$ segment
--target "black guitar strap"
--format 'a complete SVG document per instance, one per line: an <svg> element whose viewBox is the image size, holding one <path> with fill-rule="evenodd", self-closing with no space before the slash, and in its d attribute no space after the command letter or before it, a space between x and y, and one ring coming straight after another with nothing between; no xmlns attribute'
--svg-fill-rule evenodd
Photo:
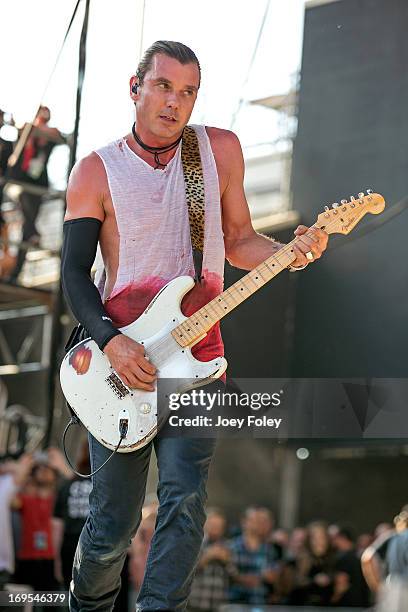
<svg viewBox="0 0 408 612"><path fill-rule="evenodd" d="M186 198L189 216L191 242L195 271L195 278L196 282L201 282L202 278L202 265L204 246L205 197L204 180L200 153L198 139L195 130L190 126L186 126L183 133L181 155L184 175Z"/></svg>

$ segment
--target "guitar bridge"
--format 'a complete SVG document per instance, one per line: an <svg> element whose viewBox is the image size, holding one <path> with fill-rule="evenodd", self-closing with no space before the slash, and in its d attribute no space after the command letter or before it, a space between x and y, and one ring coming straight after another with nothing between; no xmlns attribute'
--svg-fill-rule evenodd
<svg viewBox="0 0 408 612"><path fill-rule="evenodd" d="M123 399L127 395L130 393L128 389L117 375L114 372L105 379L110 387L114 392L119 399Z"/></svg>

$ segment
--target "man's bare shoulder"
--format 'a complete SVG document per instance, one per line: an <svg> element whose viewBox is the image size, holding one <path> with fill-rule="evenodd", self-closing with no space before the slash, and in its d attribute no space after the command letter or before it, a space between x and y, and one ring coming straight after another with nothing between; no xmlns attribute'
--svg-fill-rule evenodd
<svg viewBox="0 0 408 612"><path fill-rule="evenodd" d="M108 185L105 168L101 159L94 151L77 162L71 172L67 189L67 209L66 220L85 216L93 216L103 220L105 215L103 203L109 193Z"/></svg>
<svg viewBox="0 0 408 612"><path fill-rule="evenodd" d="M232 176L236 175L241 182L244 170L244 165L242 149L238 136L230 130L223 129L212 127L205 127L209 137L211 146L217 166L218 173L220 177L221 194L223 194Z"/></svg>
<svg viewBox="0 0 408 612"><path fill-rule="evenodd" d="M222 150L226 151L228 153L234 152L241 151L241 147L239 139L237 135L233 131L214 127L206 126L206 130L210 140L211 145L213 149Z"/></svg>
<svg viewBox="0 0 408 612"><path fill-rule="evenodd" d="M84 183L89 187L90 183L97 184L99 183L107 185L107 181L105 169L102 161L99 155L94 152L93 152L76 162L71 172L68 187L72 189L74 187L80 187Z"/></svg>

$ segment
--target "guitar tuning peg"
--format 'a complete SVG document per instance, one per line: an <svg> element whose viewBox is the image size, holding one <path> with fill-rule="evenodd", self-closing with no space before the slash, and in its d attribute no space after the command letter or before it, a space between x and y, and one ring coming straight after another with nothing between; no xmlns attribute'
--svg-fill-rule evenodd
<svg viewBox="0 0 408 612"><path fill-rule="evenodd" d="M350 200L351 202L355 201L355 197L354 196L350 196Z"/></svg>
<svg viewBox="0 0 408 612"><path fill-rule="evenodd" d="M347 200L346 199L342 199L341 202L342 205L347 204Z"/></svg>
<svg viewBox="0 0 408 612"><path fill-rule="evenodd" d="M365 196L364 192L359 192L358 195L359 199L361 199L365 197Z"/></svg>
<svg viewBox="0 0 408 612"><path fill-rule="evenodd" d="M338 207L339 205L339 204L335 202L335 203L332 204L332 208L334 208L334 209Z"/></svg>
<svg viewBox="0 0 408 612"><path fill-rule="evenodd" d="M324 208L325 212L328 212L330 210L328 206L325 206Z"/></svg>
<svg viewBox="0 0 408 612"><path fill-rule="evenodd" d="M372 189L368 189L366 190L368 195L372 194L373 192L373 190Z"/></svg>

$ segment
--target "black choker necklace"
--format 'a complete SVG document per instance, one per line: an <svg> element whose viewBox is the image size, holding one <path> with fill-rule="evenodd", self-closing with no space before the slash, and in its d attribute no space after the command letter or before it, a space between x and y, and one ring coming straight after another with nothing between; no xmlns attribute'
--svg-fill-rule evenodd
<svg viewBox="0 0 408 612"><path fill-rule="evenodd" d="M159 158L159 154L165 153L170 151L176 147L177 147L180 142L182 138L183 134L174 142L172 144L161 147L152 147L144 143L137 134L135 127L135 122L132 127L132 133L135 140L142 148L148 152L152 153L154 155L154 159L156 163L155 170L161 167L165 168L166 164L161 163Z"/></svg>

